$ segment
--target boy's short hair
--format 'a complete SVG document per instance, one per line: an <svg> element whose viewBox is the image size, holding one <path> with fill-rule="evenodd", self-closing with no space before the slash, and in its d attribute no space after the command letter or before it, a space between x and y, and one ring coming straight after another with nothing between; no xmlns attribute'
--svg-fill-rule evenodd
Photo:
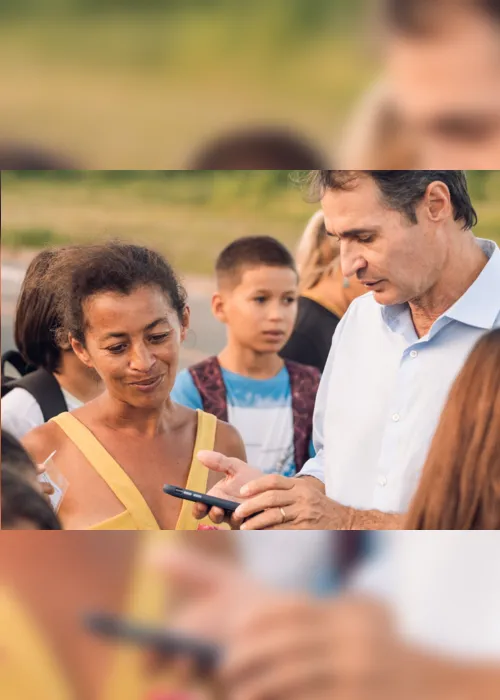
<svg viewBox="0 0 500 700"><path fill-rule="evenodd" d="M221 135L212 141L208 142L192 161L189 169L198 170L261 170L308 168L307 163L319 164L310 168L317 167L325 161L323 154L305 137L285 127L257 127L232 131Z"/></svg>
<svg viewBox="0 0 500 700"><path fill-rule="evenodd" d="M296 265L293 257L289 250L279 241L269 236L250 236L237 239L224 248L217 259L215 268L218 285L225 284L234 287L240 283L243 272L248 269L252 269L264 266L269 267L287 268L297 273Z"/></svg>

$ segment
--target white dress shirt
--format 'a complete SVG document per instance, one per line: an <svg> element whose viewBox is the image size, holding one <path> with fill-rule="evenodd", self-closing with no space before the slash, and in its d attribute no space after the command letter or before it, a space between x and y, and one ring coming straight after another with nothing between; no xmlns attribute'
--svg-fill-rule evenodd
<svg viewBox="0 0 500 700"><path fill-rule="evenodd" d="M1 420L2 428L10 433L20 441L28 432L44 424L44 420L41 408L36 399L25 389L20 387L16 387L9 392L1 401ZM61 387L61 390L68 407L68 411L72 411L84 404L78 399Z"/></svg>
<svg viewBox="0 0 500 700"><path fill-rule="evenodd" d="M394 613L399 632L407 642L426 650L466 660L500 660L500 531L400 531L371 533L378 541L378 551L369 562L361 568L351 582L351 589L382 599Z"/></svg>

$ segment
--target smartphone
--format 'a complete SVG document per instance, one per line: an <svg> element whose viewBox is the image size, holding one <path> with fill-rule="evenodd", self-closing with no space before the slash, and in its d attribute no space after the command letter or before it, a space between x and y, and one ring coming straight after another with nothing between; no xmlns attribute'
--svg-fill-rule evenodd
<svg viewBox="0 0 500 700"><path fill-rule="evenodd" d="M202 503L211 507L215 506L224 510L226 517L230 517L232 513L236 510L240 503L219 498L198 492L185 489L169 484L164 484L163 491L167 494L182 499Z"/></svg>
<svg viewBox="0 0 500 700"><path fill-rule="evenodd" d="M86 628L92 633L104 638L115 640L152 650L164 655L173 657L178 656L191 658L196 664L198 671L206 673L212 672L218 666L222 654L221 648L214 644L185 636L180 633L161 628L149 626L106 613L91 613L84 616L83 621Z"/></svg>

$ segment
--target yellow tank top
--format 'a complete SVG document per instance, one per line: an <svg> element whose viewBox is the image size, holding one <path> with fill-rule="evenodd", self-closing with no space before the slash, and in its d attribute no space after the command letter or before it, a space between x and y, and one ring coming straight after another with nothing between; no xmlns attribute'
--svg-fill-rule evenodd
<svg viewBox="0 0 500 700"><path fill-rule="evenodd" d="M13 700L74 700L75 693L58 661L37 624L10 587L1 587L0 592L0 692L2 698ZM148 565L145 559L150 547L158 543L175 544L175 535L167 533L137 535L142 539L124 612L126 618L162 626L167 618L168 604L168 591L162 575ZM110 667L98 700L143 700L156 691L161 692L174 689L175 680L167 671L152 677L145 673L143 652L132 646L117 647L110 658Z"/></svg>
<svg viewBox="0 0 500 700"><path fill-rule="evenodd" d="M45 641L42 633L24 608L12 589L6 587L0 589L0 692L2 697L20 700L71 700L73 693L54 655Z"/></svg>
<svg viewBox="0 0 500 700"><path fill-rule="evenodd" d="M88 462L105 482L125 508L124 512L105 521L91 526L88 530L160 530L159 526L143 496L132 480L88 428L70 413L65 412L52 419L83 454ZM186 486L187 489L205 493L207 489L208 469L195 457L199 450L214 450L217 417L197 410L198 424L193 456ZM197 530L200 525L213 526L208 518L198 522L192 515L193 503L183 500L175 530Z"/></svg>

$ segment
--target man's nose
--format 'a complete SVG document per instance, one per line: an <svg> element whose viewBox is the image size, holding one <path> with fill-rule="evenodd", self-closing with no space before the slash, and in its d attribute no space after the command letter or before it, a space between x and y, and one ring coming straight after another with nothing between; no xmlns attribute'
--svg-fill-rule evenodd
<svg viewBox="0 0 500 700"><path fill-rule="evenodd" d="M354 248L350 248L346 246L342 246L341 242L340 260L342 272L345 277L350 277L356 275L358 271L363 269L367 266L367 262L361 253Z"/></svg>

